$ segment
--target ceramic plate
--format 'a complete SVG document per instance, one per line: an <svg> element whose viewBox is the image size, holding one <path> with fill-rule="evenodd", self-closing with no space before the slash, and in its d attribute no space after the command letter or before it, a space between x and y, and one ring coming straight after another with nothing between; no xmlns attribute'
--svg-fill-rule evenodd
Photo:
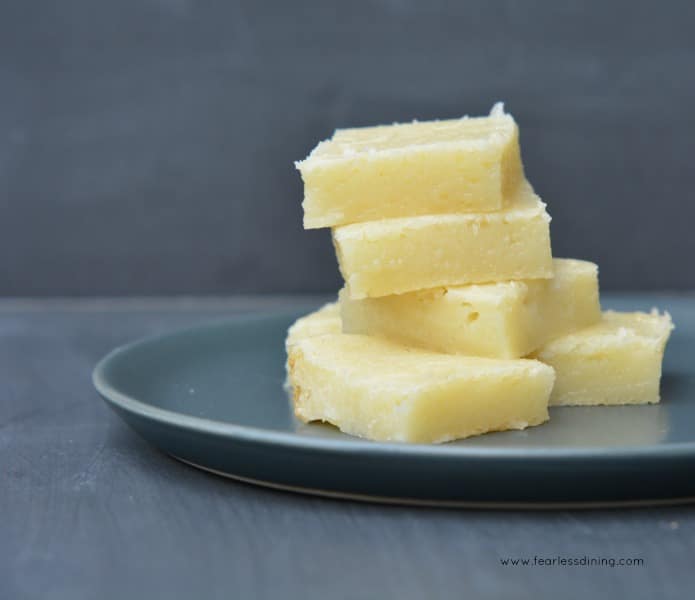
<svg viewBox="0 0 695 600"><path fill-rule="evenodd" d="M170 455L201 468L246 481L308 493L386 501L481 506L531 506L682 501L695 496L695 304L684 299L671 307L677 328L667 349L662 384L662 404L649 406L551 409L550 423L522 431L495 433L442 445L414 445L377 443L350 437L329 426L317 424L305 425L294 420L284 388L285 332L297 314L244 317L140 341L113 351L96 366L93 380L101 396L138 433Z"/></svg>

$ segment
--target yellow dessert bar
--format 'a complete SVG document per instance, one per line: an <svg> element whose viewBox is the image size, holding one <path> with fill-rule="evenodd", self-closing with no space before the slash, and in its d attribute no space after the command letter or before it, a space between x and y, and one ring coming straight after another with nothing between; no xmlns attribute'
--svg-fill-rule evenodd
<svg viewBox="0 0 695 600"><path fill-rule="evenodd" d="M492 431L523 428L545 422L548 418L547 405L554 379L553 369L535 360L502 360L435 353L399 345L377 337L343 334L324 334L297 340L289 346L288 375L292 391L295 414L302 422L321 421L331 423L346 433L375 440L404 442L439 443Z"/></svg>
<svg viewBox="0 0 695 600"><path fill-rule="evenodd" d="M502 211L487 213L433 215L392 219L343 226L333 229L333 240L340 268L351 298L376 297L435 287L520 279L552 278L553 273L549 229L550 218L543 204L527 182L518 188L511 205Z"/></svg>
<svg viewBox="0 0 695 600"><path fill-rule="evenodd" d="M673 325L669 314L661 315L655 310L650 313L625 313L606 311L600 323L551 341L537 352L534 357L553 367L557 376L550 405L604 405L656 403L660 400L659 388L664 350Z"/></svg>
<svg viewBox="0 0 695 600"><path fill-rule="evenodd" d="M595 323L601 319L599 300L597 266L590 262L568 259L553 259L554 279L540 279L438 288L353 301L343 289L340 294L343 333L379 335L407 345L415 345L436 351L499 358L517 358L525 356L551 339Z"/></svg>
<svg viewBox="0 0 695 600"><path fill-rule="evenodd" d="M307 229L378 220L386 218L445 213L494 211L502 208L506 198L523 179L518 137L518 128L513 118L498 103L487 117L470 118L337 130L331 139L318 144L306 160L296 163L304 182L304 225Z"/></svg>

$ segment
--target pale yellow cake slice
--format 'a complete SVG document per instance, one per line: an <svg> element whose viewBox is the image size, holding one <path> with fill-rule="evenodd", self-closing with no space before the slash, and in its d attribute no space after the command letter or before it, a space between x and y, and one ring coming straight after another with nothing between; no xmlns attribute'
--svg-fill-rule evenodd
<svg viewBox="0 0 695 600"><path fill-rule="evenodd" d="M551 339L598 322L601 317L598 286L598 267L590 262L568 259L554 259L554 278L437 288L374 298L354 300L343 289L340 298L343 332L387 337L394 341L442 352L501 358L517 358L525 356Z"/></svg>
<svg viewBox="0 0 695 600"><path fill-rule="evenodd" d="M665 345L673 328L672 320L668 312L662 315L654 310L650 313L625 313L606 311L600 323L551 341L532 356L555 368L556 381L550 401L550 405L608 405L657 403L660 398L659 389Z"/></svg>
<svg viewBox="0 0 695 600"><path fill-rule="evenodd" d="M503 210L489 213L433 215L382 220L333 228L333 240L341 272L351 298L376 297L435 287L521 279L551 278L553 274L549 228L550 216L527 182L519 187L511 205Z"/></svg>
<svg viewBox="0 0 695 600"><path fill-rule="evenodd" d="M535 360L500 360L441 354L402 346L377 337L343 334L326 334L300 339L289 345L288 369L296 417L305 422L320 421L331 423L346 433L375 440L424 443L439 443L497 430L520 429L542 423L548 419L547 405L554 379L553 369Z"/></svg>
<svg viewBox="0 0 695 600"><path fill-rule="evenodd" d="M296 163L304 182L304 228L334 227L338 225L414 215L500 210L504 205L505 199L523 178L518 137L518 128L513 118L498 103L488 117L470 118L337 130L331 139L318 144L306 160Z"/></svg>

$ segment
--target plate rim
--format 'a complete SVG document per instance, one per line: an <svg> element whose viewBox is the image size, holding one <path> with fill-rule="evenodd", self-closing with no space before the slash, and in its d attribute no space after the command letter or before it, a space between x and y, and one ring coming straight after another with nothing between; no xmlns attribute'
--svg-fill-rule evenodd
<svg viewBox="0 0 695 600"><path fill-rule="evenodd" d="M419 444L373 441L345 435L346 439L338 439L304 436L294 433L204 418L154 406L121 391L109 380L108 370L115 361L122 360L131 352L147 345L154 345L177 337L182 338L244 323L262 322L294 317L299 313L294 310L259 314L245 314L235 315L205 323L138 338L133 341L115 347L98 361L92 371L92 383L101 398L114 407L149 420L201 434L232 438L239 441L281 446L298 450L307 450L340 454L403 455L415 455L422 458L449 458L486 460L539 461L546 462L553 461L614 460L695 458L695 441L619 448L609 446L544 448L462 446L450 444Z"/></svg>
<svg viewBox="0 0 695 600"><path fill-rule="evenodd" d="M167 453L172 458L191 467L216 476L277 491L308 496L315 496L335 500L398 506L426 507L447 509L502 510L542 511L551 510L585 510L681 506L688 504L695 504L695 496L677 496L664 498L615 500L522 501L514 500L454 500L432 499L336 491L328 489L279 483L269 480L244 476L206 466L189 460L175 454Z"/></svg>

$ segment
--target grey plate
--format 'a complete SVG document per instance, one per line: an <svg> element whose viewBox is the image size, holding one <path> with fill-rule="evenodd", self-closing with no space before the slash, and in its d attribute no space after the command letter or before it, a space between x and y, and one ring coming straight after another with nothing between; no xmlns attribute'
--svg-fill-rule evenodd
<svg viewBox="0 0 695 600"><path fill-rule="evenodd" d="M326 425L304 425L294 421L284 389L284 333L297 314L241 318L140 341L115 350L98 364L93 376L96 389L114 410L143 437L170 455L210 471L257 483L306 492L387 501L475 505L515 505L538 506L558 504L663 502L695 498L695 371L692 359L695 354L695 310L691 303L680 303L674 315L678 328L667 350L662 385L662 404L654 406L552 409L549 424L523 431L496 433L438 446L375 443L347 436Z"/></svg>

